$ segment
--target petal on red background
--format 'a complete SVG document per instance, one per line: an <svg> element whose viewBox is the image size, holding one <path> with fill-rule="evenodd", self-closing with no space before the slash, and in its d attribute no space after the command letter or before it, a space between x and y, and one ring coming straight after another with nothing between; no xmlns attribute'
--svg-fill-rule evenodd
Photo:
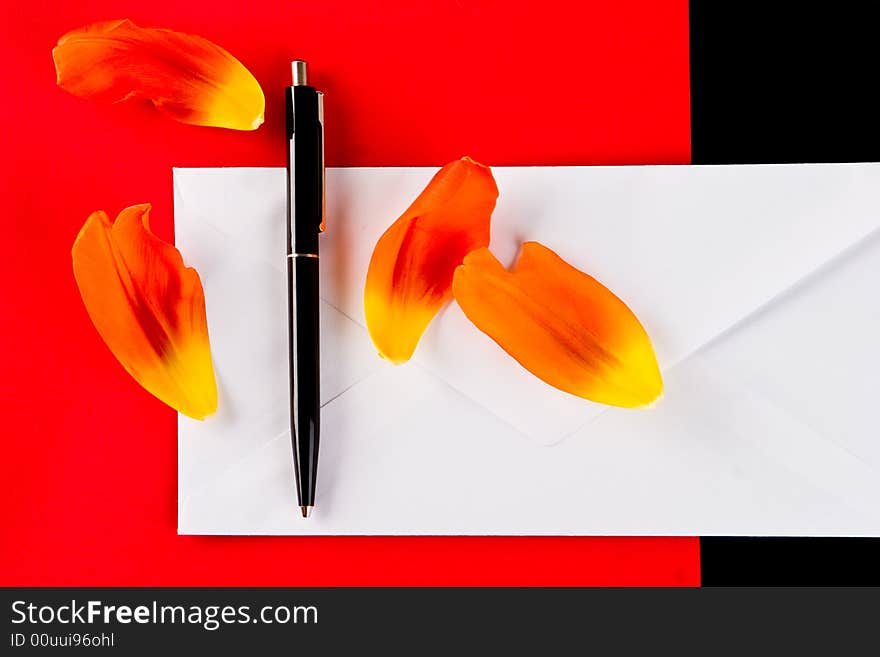
<svg viewBox="0 0 880 657"><path fill-rule="evenodd" d="M198 272L185 266L178 249L154 236L149 227L150 204L126 207L112 223L102 210L91 214L78 235L72 250L74 275L87 311L98 332L119 362L146 390L176 410L196 419L203 419L216 411L217 391L210 351L204 294Z"/></svg>
<svg viewBox="0 0 880 657"><path fill-rule="evenodd" d="M52 52L59 86L77 96L88 99L115 103L131 98L148 99L161 112L182 123L252 131L264 122L265 99L259 84L252 74L227 51L202 37L162 28L144 28L124 19L90 24L64 34Z"/></svg>

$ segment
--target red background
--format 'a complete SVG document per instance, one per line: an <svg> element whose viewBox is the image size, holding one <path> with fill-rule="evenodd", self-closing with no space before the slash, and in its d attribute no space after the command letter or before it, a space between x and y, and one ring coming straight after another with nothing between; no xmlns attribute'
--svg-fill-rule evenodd
<svg viewBox="0 0 880 657"><path fill-rule="evenodd" d="M0 260L2 452L0 464L0 585L695 585L700 582L697 538L180 537L176 535L176 415L131 381L102 343L82 307L71 273L70 246L83 221L95 208L114 213L133 203L153 202L153 227L168 240L172 234L171 166L283 165L282 93L293 57L310 60L312 78L326 93L328 165L439 165L465 154L492 165L686 163L690 160L687 1L541 2L436 1L423 3L372 1L221 3L80 1L76 3L4 0L0 21L4 98L0 111L4 143L2 256ZM138 102L104 107L77 99L56 88L50 51L60 34L89 22L127 16L141 24L201 34L230 50L258 77L267 95L266 124L253 134L175 124Z"/></svg>

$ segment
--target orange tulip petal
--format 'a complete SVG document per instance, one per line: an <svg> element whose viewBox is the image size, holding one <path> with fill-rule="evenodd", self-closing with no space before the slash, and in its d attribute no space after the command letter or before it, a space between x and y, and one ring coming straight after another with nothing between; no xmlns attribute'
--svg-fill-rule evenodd
<svg viewBox="0 0 880 657"><path fill-rule="evenodd" d="M537 242L525 242L515 267L508 272L486 248L469 254L455 272L453 287L455 298L469 319L529 371L550 385L583 398L615 406L638 407L650 404L662 394L663 383L650 339L641 324L626 304L595 279L571 266L552 251Z"/></svg>
<svg viewBox="0 0 880 657"><path fill-rule="evenodd" d="M422 334L433 317L452 297L452 280L455 269L470 251L488 245L490 237L490 220L498 195L496 183L489 168L466 157L443 166L405 212L380 238L374 249L367 274L364 299L366 320L371 337L381 356L396 363L405 362L410 358Z"/></svg>
<svg viewBox="0 0 880 657"><path fill-rule="evenodd" d="M98 332L123 367L150 393L182 413L200 420L217 410L217 392L209 345L204 294L199 276L194 269L186 267L178 250L155 236L149 229L150 204L131 206L122 211L113 223L103 211L93 212L83 226L72 248L74 275L87 311Z"/></svg>
<svg viewBox="0 0 880 657"><path fill-rule="evenodd" d="M265 100L260 85L250 72L228 52L204 38L165 29L139 27L127 19L92 24L70 32L60 38L52 52L56 68L58 85L76 96L108 102L118 102L132 97L150 100L158 110L183 123L253 131L263 123Z"/></svg>

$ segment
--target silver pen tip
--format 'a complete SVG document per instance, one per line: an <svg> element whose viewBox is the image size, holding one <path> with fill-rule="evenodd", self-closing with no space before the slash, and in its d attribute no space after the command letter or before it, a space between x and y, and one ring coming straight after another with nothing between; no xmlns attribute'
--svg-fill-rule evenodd
<svg viewBox="0 0 880 657"><path fill-rule="evenodd" d="M313 506L301 506L300 509L301 509L301 513L303 518L309 518L313 508Z"/></svg>
<svg viewBox="0 0 880 657"><path fill-rule="evenodd" d="M300 60L295 60L291 63L292 73L292 80L293 86L303 86L307 85L307 62Z"/></svg>

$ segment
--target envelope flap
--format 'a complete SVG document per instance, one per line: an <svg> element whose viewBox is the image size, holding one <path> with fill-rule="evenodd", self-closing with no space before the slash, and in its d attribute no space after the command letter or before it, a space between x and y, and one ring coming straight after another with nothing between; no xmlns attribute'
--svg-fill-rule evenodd
<svg viewBox="0 0 880 657"><path fill-rule="evenodd" d="M880 166L873 164L585 167L495 167L500 195L492 226L492 250L506 263L512 262L522 240L539 240L579 268L599 279L630 305L652 336L661 366L666 371L880 225ZM531 376L467 321L454 303L431 322L413 361L512 427L539 442L551 444L576 431L603 409L598 405L558 392ZM327 170L329 230L322 236L321 297L354 321L363 325L362 289L372 249L381 233L402 213L435 172L428 168L352 168ZM281 169L217 169L194 172L177 169L175 176L199 176L218 193L198 209L214 226L239 241L240 251L249 250L283 268L283 258L262 226L248 224L248 211L277 215L275 230L283 226L284 176Z"/></svg>
<svg viewBox="0 0 880 657"><path fill-rule="evenodd" d="M512 263L523 240L537 240L550 247L575 266L599 279L629 304L652 336L661 366L666 371L880 225L880 166L873 164L822 164L806 165L578 167L497 167L493 169L501 193L492 224L492 250L504 263ZM562 393L525 374L521 367L469 323L454 303L433 320L414 356L415 361L522 433L548 445L560 441L602 411L603 407ZM363 322L361 291L372 248L382 231L399 215L427 182L434 170L404 169L342 169L328 174L330 212L340 232L327 234L327 266L341 271L325 289L329 301Z"/></svg>

